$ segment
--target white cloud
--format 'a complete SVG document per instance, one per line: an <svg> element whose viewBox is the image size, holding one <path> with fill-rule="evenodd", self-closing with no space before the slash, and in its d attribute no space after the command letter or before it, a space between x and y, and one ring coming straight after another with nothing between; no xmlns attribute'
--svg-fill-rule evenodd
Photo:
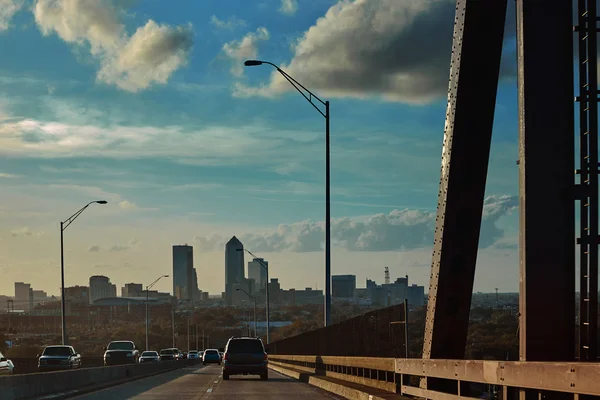
<svg viewBox="0 0 600 400"><path fill-rule="evenodd" d="M378 214L363 218L341 218L332 220L332 241L336 246L351 251L404 251L428 247L432 246L436 212L432 212L412 209L393 210L388 214ZM292 224L281 224L275 232L259 233L235 233L245 246L253 251L262 252L306 252L321 251L324 239L324 222L304 221ZM485 199L479 246L486 249L504 237L504 231L495 225L501 217L511 213L519 206L517 196L501 195L492 195ZM221 251L229 238L216 234L206 236L193 237L201 251Z"/></svg>
<svg viewBox="0 0 600 400"><path fill-rule="evenodd" d="M226 56L231 59L232 63L231 72L235 76L239 77L243 75L244 67L244 60L257 58L258 52L258 43L269 39L270 35L267 29L263 27L259 27L255 32L251 32L245 35L241 40L237 41L236 40L226 43L223 47L223 51Z"/></svg>
<svg viewBox="0 0 600 400"><path fill-rule="evenodd" d="M246 21L235 16L231 16L226 20L222 20L212 14L210 22L217 28L222 29L233 30L238 27L244 27L247 25Z"/></svg>
<svg viewBox="0 0 600 400"><path fill-rule="evenodd" d="M413 104L424 104L445 96L447 92L456 0L339 0L293 45L294 55L289 63L280 67L304 85L328 97L350 97L359 98L376 97ZM271 97L294 89L277 71L273 71L268 84L256 87L238 83L234 86L234 96L262 96ZM515 36L509 29L507 36Z"/></svg>
<svg viewBox="0 0 600 400"><path fill-rule="evenodd" d="M130 248L130 246L124 245L114 245L110 247L109 251L113 252L117 252L126 250Z"/></svg>
<svg viewBox="0 0 600 400"><path fill-rule="evenodd" d="M17 178L21 176L19 175L7 173L4 173L0 172L0 178L4 178L8 179Z"/></svg>
<svg viewBox="0 0 600 400"><path fill-rule="evenodd" d="M11 231L10 232L11 236L15 237L20 236L33 236L33 233L29 227L25 226L24 227L16 229L14 229ZM39 234L36 235L39 236Z"/></svg>
<svg viewBox="0 0 600 400"><path fill-rule="evenodd" d="M93 245L91 245L88 249L89 252L99 252L100 250L100 246L95 244Z"/></svg>
<svg viewBox="0 0 600 400"><path fill-rule="evenodd" d="M251 165L259 163L275 165L298 158L299 145L312 157L321 157L313 151L316 146L320 149L323 145L312 142L305 143L305 138L315 136L312 132L276 130L262 124L248 125L241 127L217 126L208 126L193 129L181 126L129 126L114 124L103 126L95 125L95 117L90 117L91 121L80 119L75 122L55 122L59 116L50 120L18 119L9 115L6 122L0 124L0 154L13 156L51 158L96 156L126 159L152 157L171 157L181 162L197 165L230 165L234 158L238 164ZM270 154L265 158L248 157L249 153ZM56 168L45 166L46 171L60 172ZM63 172L76 172L68 169ZM79 111L73 107L72 112ZM64 109L61 113L68 114Z"/></svg>
<svg viewBox="0 0 600 400"><path fill-rule="evenodd" d="M138 208L137 207L136 204L133 203L127 200L123 200L119 202L118 205L120 208L129 210Z"/></svg>
<svg viewBox="0 0 600 400"><path fill-rule="evenodd" d="M10 22L15 14L21 9L24 3L24 0L0 0L0 32L8 30L10 26Z"/></svg>
<svg viewBox="0 0 600 400"><path fill-rule="evenodd" d="M44 35L56 34L67 43L78 45L88 44L91 55L101 63L96 79L109 84L114 84L122 89L133 92L145 89L156 83L165 84L174 71L185 65L192 45L192 35L191 26L172 27L149 20L143 27L139 27L133 35L129 36L120 20L124 5L107 0L94 1L82 0L37 0L34 9L34 14L37 25Z"/></svg>
<svg viewBox="0 0 600 400"><path fill-rule="evenodd" d="M278 10L282 13L287 15L291 15L295 14L298 9L298 5L297 0L281 0L281 5L279 9Z"/></svg>

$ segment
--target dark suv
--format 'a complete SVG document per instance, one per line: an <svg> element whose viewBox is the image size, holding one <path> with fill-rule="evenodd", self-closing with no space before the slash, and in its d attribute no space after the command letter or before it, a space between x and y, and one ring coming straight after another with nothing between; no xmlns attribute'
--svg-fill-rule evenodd
<svg viewBox="0 0 600 400"><path fill-rule="evenodd" d="M228 380L230 375L260 375L262 380L268 380L268 358L261 339L248 337L233 337L228 340L224 353L222 373L224 380Z"/></svg>

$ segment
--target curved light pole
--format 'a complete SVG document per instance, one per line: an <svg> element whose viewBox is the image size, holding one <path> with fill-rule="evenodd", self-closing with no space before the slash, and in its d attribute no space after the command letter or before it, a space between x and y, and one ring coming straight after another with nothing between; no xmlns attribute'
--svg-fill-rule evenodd
<svg viewBox="0 0 600 400"><path fill-rule="evenodd" d="M327 326L331 324L331 224L330 201L330 118L329 101L323 101L275 64L267 61L253 60L246 60L244 66L258 66L263 64L267 64L273 66L312 106L325 118L326 128L326 136L325 140L326 150L326 194L325 239L325 294L324 317L324 325ZM325 107L325 113L313 102L313 98Z"/></svg>
<svg viewBox="0 0 600 400"><path fill-rule="evenodd" d="M146 286L146 319L145 335L146 343L146 351L150 350L149 349L149 328L148 330L149 324L149 289L150 289L161 279L165 277L169 277L169 275L162 275L150 284Z"/></svg>
<svg viewBox="0 0 600 400"><path fill-rule="evenodd" d="M270 342L270 332L269 334L270 326L270 309L269 286L269 269L267 264L266 264L259 258L250 251L243 248L239 248L235 251L245 251L253 257L255 261L259 262L259 263L266 271L266 283L265 287L266 291L266 330L267 330L266 334L267 344L271 343Z"/></svg>
<svg viewBox="0 0 600 400"><path fill-rule="evenodd" d="M256 309L256 298L249 293L245 290L241 288L236 288L236 291L241 291L246 294L249 298L249 299L253 301L254 305L254 334L256 338L257 336L257 328Z"/></svg>
<svg viewBox="0 0 600 400"><path fill-rule="evenodd" d="M63 232L79 215L92 204L99 204L104 205L108 202L104 200L99 200L97 201L92 201L87 204L67 219L60 222L60 235L61 257L61 312L62 334L62 344L67 346L66 312L65 288L64 279L64 236Z"/></svg>

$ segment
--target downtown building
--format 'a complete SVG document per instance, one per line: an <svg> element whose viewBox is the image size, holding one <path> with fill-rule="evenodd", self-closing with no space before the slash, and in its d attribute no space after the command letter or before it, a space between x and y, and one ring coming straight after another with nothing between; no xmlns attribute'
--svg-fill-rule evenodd
<svg viewBox="0 0 600 400"><path fill-rule="evenodd" d="M264 258L254 258L253 260L248 262L248 279L254 279L255 291L265 290L267 282L267 275L268 261L264 260Z"/></svg>
<svg viewBox="0 0 600 400"><path fill-rule="evenodd" d="M245 274L244 267L244 257L243 244L234 235L227 243L225 246L225 301L226 305L231 306L238 304L242 298L239 293L236 293L236 289L242 287L246 290Z"/></svg>
<svg viewBox="0 0 600 400"><path fill-rule="evenodd" d="M89 302L92 303L97 300L105 298L111 298L117 296L117 292L116 285L111 283L109 278L105 276L91 276L89 280Z"/></svg>
<svg viewBox="0 0 600 400"><path fill-rule="evenodd" d="M199 295L197 276L196 270L193 266L193 247L186 244L184 245L173 245L173 296L179 300L196 300Z"/></svg>

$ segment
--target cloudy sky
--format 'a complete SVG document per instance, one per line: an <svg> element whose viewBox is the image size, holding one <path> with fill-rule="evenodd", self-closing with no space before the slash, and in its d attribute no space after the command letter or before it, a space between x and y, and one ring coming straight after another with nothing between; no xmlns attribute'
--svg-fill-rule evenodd
<svg viewBox="0 0 600 400"><path fill-rule="evenodd" d="M65 231L66 285L85 284L91 274L105 274L119 287L129 281L146 283L171 270L171 245L194 244L194 259L202 290L220 294L224 286L224 243L235 234L248 249L270 261L271 277L278 277L284 288L324 287L324 119L270 66L243 68L243 60L257 58L274 62L331 104L333 274L354 273L362 287L367 277L382 282L386 265L394 278L408 274L411 282L428 286L438 185L455 2L451 0L177 0L0 0L0 277L0 294L13 294L13 281L28 281L36 288L57 294L60 283L59 223L91 200L108 200L108 205L93 205ZM476 291L516 291L518 282L517 237L517 123L513 18L509 16L499 93L475 286ZM164 279L156 288L170 290L171 282Z"/></svg>

